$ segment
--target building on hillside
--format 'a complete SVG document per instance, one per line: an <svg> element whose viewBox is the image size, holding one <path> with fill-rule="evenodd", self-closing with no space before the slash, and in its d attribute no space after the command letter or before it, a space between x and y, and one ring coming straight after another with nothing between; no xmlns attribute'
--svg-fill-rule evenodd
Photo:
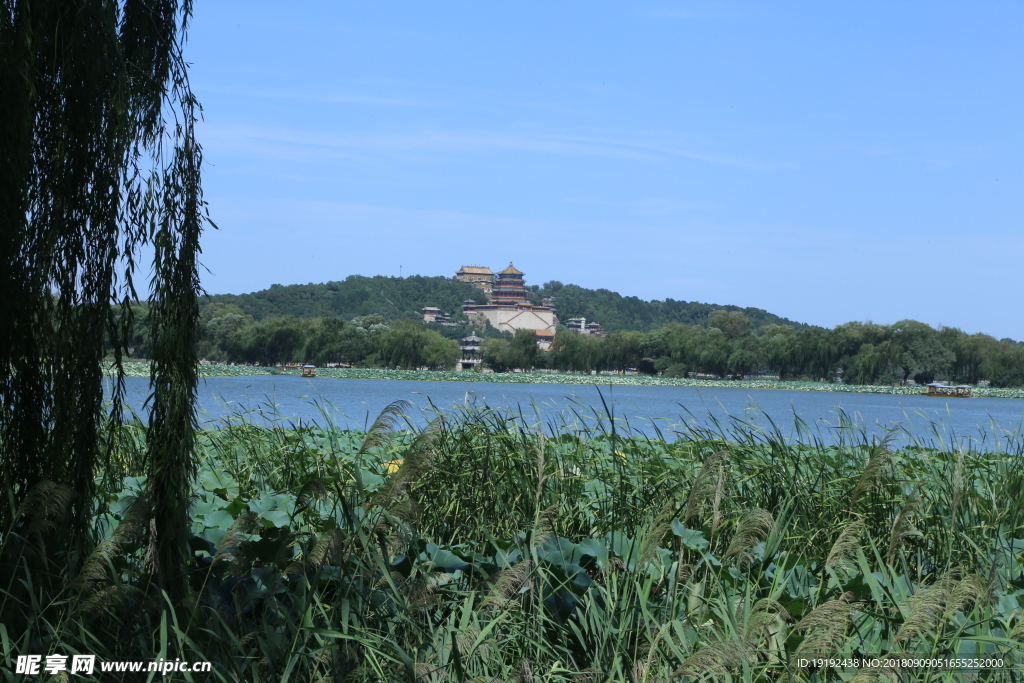
<svg viewBox="0 0 1024 683"><path fill-rule="evenodd" d="M553 343L555 334L553 331L539 329L534 330L536 337L538 348L543 351L550 349Z"/></svg>
<svg viewBox="0 0 1024 683"><path fill-rule="evenodd" d="M566 324L566 328L571 331L587 336L607 337L607 335L596 321L587 323L585 318L580 317L578 318L570 318Z"/></svg>
<svg viewBox="0 0 1024 683"><path fill-rule="evenodd" d="M456 279L468 283L490 295L491 294L494 278L494 274L488 267L472 266L462 266L456 274Z"/></svg>
<svg viewBox="0 0 1024 683"><path fill-rule="evenodd" d="M430 323L451 324L451 320L450 315L444 313L439 309L435 307L424 307L422 310L423 319L424 323Z"/></svg>
<svg viewBox="0 0 1024 683"><path fill-rule="evenodd" d="M456 371L472 370L482 361L481 348L482 339L474 333L469 336L462 339L460 346L461 358L456 364Z"/></svg>
<svg viewBox="0 0 1024 683"><path fill-rule="evenodd" d="M519 329L540 330L554 332L557 321L554 311L551 307L534 305L529 302L528 293L525 287L524 274L510 262L509 267L495 275L489 302L485 304L478 304L472 301L466 301L463 310L468 319L488 322L494 328L504 332L514 332Z"/></svg>

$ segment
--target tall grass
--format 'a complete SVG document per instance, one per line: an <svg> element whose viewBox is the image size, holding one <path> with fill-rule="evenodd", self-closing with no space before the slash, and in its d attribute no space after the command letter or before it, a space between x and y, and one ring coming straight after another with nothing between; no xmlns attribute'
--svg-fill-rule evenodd
<svg viewBox="0 0 1024 683"><path fill-rule="evenodd" d="M396 403L363 432L337 429L328 422L284 426L238 415L197 434L201 466L193 506L189 597L174 605L153 587L143 524L145 429L127 424L117 435L121 480L101 482L95 512L98 545L77 574L63 576L64 590L55 595L40 591L23 558L35 552L58 574L71 563L45 541L63 503L58 491L41 490L18 512L14 527L3 530L0 643L8 667L16 654L95 653L101 661L159 658L212 661L214 681L495 681L842 680L886 680L884 672L801 665L816 658L897 655L1001 658L1003 669L976 672L982 679L1012 680L1024 663L1024 469L1019 438L1005 440L1009 451L944 450L872 437L841 417L838 444L802 428L801 444L783 437L781 429L734 422L684 428L671 439L647 437L598 409L594 419L538 424L527 409L515 414L478 405L432 414L422 430L403 417L409 406ZM961 680L972 671L902 670L902 681Z"/></svg>

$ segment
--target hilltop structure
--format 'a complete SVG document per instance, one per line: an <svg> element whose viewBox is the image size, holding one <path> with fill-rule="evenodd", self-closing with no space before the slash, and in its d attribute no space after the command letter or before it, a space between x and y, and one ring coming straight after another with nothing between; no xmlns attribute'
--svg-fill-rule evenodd
<svg viewBox="0 0 1024 683"><path fill-rule="evenodd" d="M456 274L456 279L471 284L475 287L482 290L489 296L492 291L492 287L494 279L494 274L488 267L474 266L462 266Z"/></svg>
<svg viewBox="0 0 1024 683"><path fill-rule="evenodd" d="M495 329L513 333L517 330L526 329L542 333L554 333L557 320L553 308L546 306L537 306L530 303L528 293L525 287L524 274L510 262L509 267L493 275L489 292L481 286L488 295L488 304L478 304L470 299L464 302L463 311L468 319L482 322L486 320ZM481 278L491 271L485 268L464 266L456 275L457 279L469 282L465 277ZM474 286L487 284L481 279L472 280ZM467 272L471 268L479 272Z"/></svg>

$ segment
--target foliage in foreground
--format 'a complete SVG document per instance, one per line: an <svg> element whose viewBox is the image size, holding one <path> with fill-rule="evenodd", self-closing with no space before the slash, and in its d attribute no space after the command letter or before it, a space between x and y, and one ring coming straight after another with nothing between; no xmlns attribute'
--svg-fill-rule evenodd
<svg viewBox="0 0 1024 683"><path fill-rule="evenodd" d="M979 672L983 680L1010 680L1024 664L1024 475L1019 444L1013 453L947 452L846 438L838 446L790 444L777 435L723 430L654 439L608 430L573 432L561 425L529 426L523 418L480 408L437 417L426 430L397 430L405 406L395 405L365 433L318 427L264 427L238 419L198 435L202 464L193 506L189 597L173 606L153 586L146 550L145 429L123 427L117 450L126 476L102 484L94 515L101 543L71 574L69 558L46 542L61 517L67 491L44 485L30 495L3 537L0 644L8 667L16 654L95 652L103 660L158 658L212 661L215 669L203 681L449 681L888 680L882 671L800 666L800 659L896 654L1002 659L1004 668ZM969 672L920 669L902 671L903 681L962 680ZM41 592L41 571L56 574L67 587L57 595Z"/></svg>

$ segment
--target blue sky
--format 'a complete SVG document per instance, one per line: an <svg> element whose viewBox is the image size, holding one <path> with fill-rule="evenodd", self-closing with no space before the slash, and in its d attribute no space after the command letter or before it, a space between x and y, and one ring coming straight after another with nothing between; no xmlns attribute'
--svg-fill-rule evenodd
<svg viewBox="0 0 1024 683"><path fill-rule="evenodd" d="M209 293L243 293L279 284L333 281L352 275L451 275L463 264L500 268L513 260L532 285L554 280L639 296L759 307L789 318L830 327L853 319L889 323L905 318L1023 340L1020 267L1024 246L1024 56L1019 39L1024 3L610 3L282 3L221 1L197 3L186 49L194 90L204 107L205 192L217 230L205 235L203 284Z"/></svg>

